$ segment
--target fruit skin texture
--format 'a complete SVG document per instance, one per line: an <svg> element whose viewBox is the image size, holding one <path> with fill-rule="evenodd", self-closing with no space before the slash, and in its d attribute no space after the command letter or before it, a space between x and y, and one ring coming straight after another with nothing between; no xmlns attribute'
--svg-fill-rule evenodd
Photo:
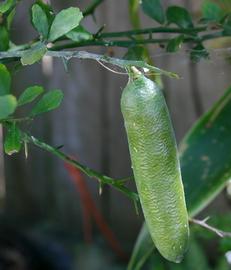
<svg viewBox="0 0 231 270"><path fill-rule="evenodd" d="M128 140L133 171L138 192L146 223L154 243L159 251L167 260L178 263L183 259L183 256L187 249L189 234L188 217L185 200L175 137L166 103L163 94L156 84L141 74L133 74L130 74L129 81L122 94L121 103L121 108L124 119Z"/></svg>

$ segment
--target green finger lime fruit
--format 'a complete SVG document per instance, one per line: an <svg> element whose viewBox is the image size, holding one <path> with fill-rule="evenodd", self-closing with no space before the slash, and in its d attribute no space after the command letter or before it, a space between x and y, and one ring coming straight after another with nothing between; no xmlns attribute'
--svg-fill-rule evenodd
<svg viewBox="0 0 231 270"><path fill-rule="evenodd" d="M163 257L173 262L179 263L183 258L184 254L187 250L189 234L188 216L187 212L179 162L175 137L166 103L162 92L155 83L136 70L130 73L129 77L129 81L122 94L121 103L121 108L124 119L128 140L132 166L139 196L145 219L150 233L155 245Z"/></svg>

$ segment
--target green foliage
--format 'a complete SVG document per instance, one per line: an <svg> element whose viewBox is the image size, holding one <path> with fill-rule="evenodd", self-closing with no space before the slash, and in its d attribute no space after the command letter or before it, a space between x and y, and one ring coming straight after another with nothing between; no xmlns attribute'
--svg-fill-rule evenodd
<svg viewBox="0 0 231 270"><path fill-rule="evenodd" d="M10 93L11 81L11 77L9 72L6 67L2 64L0 62L0 96L6 95Z"/></svg>
<svg viewBox="0 0 231 270"><path fill-rule="evenodd" d="M55 109L60 106L61 102L63 98L63 94L61 90L53 90L43 95L42 97L31 111L30 116L33 117L38 115Z"/></svg>
<svg viewBox="0 0 231 270"><path fill-rule="evenodd" d="M52 23L54 19L55 15L51 6L51 5L48 4L41 0L37 0L35 4L38 5L39 5L39 6L43 11L46 15L48 22L49 28Z"/></svg>
<svg viewBox="0 0 231 270"><path fill-rule="evenodd" d="M21 150L22 142L21 137L21 133L15 122L13 122L7 124L7 131L6 136L4 142L4 150L6 154L11 155L15 153L17 153Z"/></svg>
<svg viewBox="0 0 231 270"><path fill-rule="evenodd" d="M12 95L3 95L5 96L0 96L0 120L4 119L10 115L13 114L17 106L17 102L16 98Z"/></svg>
<svg viewBox="0 0 231 270"><path fill-rule="evenodd" d="M40 86L34 85L36 86L31 86L25 89L19 97L17 101L13 95L9 95L10 91L11 83L11 78L8 70L4 65L0 64L0 84L1 88L0 105L0 120L7 120L9 124L10 121L14 122L14 119L8 119L6 118L14 113L16 108L27 104L33 102L37 98L44 92L44 88ZM63 98L63 94L61 90L53 90L41 96L42 97L32 109L29 117L33 117L40 114L53 110L60 106L61 102Z"/></svg>
<svg viewBox="0 0 231 270"><path fill-rule="evenodd" d="M2 3L0 3L0 13L5 13L7 12L15 5L16 1L17 0L6 0Z"/></svg>
<svg viewBox="0 0 231 270"><path fill-rule="evenodd" d="M166 13L168 23L171 24L171 23L175 24L181 28L185 28L185 29L194 27L193 26L193 24L191 16L188 11L184 8L179 6L169 6Z"/></svg>
<svg viewBox="0 0 231 270"><path fill-rule="evenodd" d="M142 2L142 6L144 13L161 24L164 24L165 22L165 13L160 0L143 0Z"/></svg>
<svg viewBox="0 0 231 270"><path fill-rule="evenodd" d="M45 38L49 37L48 36L49 29L49 25L47 16L45 12L40 5L36 4L32 6L31 19L34 26L37 31Z"/></svg>
<svg viewBox="0 0 231 270"><path fill-rule="evenodd" d="M33 101L40 95L44 92L44 91L43 87L39 86L31 86L24 90L24 92L22 93L18 99L18 106L20 106L24 105Z"/></svg>
<svg viewBox="0 0 231 270"><path fill-rule="evenodd" d="M30 50L25 51L22 56L21 61L22 65L31 65L39 61L45 54L47 50L46 45L42 42L38 42L38 43L32 46Z"/></svg>
<svg viewBox="0 0 231 270"><path fill-rule="evenodd" d="M224 15L224 11L220 8L218 4L215 3L208 0L205 0L202 5L202 18L205 20L209 21L213 21L218 22Z"/></svg>
<svg viewBox="0 0 231 270"><path fill-rule="evenodd" d="M78 26L83 17L83 16L79 9L77 8L70 7L70 8L63 10L55 16L55 18L51 26L49 36L49 41L54 41L66 34Z"/></svg>

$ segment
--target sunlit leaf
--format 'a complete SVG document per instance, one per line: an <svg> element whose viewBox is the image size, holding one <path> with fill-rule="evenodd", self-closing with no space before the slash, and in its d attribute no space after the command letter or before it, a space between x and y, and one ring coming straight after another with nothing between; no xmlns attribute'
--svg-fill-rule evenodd
<svg viewBox="0 0 231 270"><path fill-rule="evenodd" d="M3 95L5 96L0 96L0 120L7 118L9 115L13 114L17 106L17 102L16 98L12 95Z"/></svg>
<svg viewBox="0 0 231 270"><path fill-rule="evenodd" d="M67 33L78 26L83 17L83 16L79 9L78 8L70 7L70 8L63 10L56 15L51 27L49 35L49 39L50 41L54 41L60 37L67 34Z"/></svg>

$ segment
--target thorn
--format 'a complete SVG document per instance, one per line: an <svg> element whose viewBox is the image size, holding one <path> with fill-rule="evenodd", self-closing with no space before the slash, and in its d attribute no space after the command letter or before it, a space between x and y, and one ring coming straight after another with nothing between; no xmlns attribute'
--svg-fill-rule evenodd
<svg viewBox="0 0 231 270"><path fill-rule="evenodd" d="M206 223L210 218L210 216L207 216L206 218L201 221L204 223Z"/></svg>
<svg viewBox="0 0 231 270"><path fill-rule="evenodd" d="M29 158L28 157L28 145L26 141L24 141L24 145L25 159Z"/></svg>
<svg viewBox="0 0 231 270"><path fill-rule="evenodd" d="M99 195L101 196L103 192L103 184L100 180L99 189Z"/></svg>

